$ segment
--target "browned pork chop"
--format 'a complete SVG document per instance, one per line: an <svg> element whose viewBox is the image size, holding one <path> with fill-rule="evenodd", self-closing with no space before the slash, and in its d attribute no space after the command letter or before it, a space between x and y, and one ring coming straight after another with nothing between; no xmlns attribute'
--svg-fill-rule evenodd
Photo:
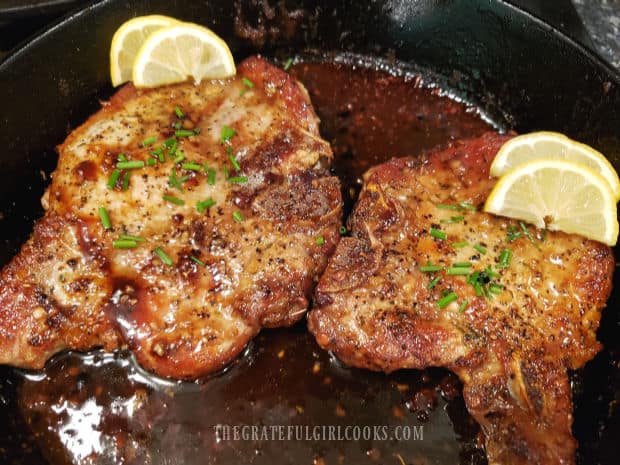
<svg viewBox="0 0 620 465"><path fill-rule="evenodd" d="M111 350L128 345L143 366L159 375L177 378L195 377L216 371L232 360L262 327L288 326L303 317L312 289L339 237L341 200L338 180L327 173L333 155L328 144L319 137L318 121L304 89L292 77L257 57L240 64L237 78L194 85L186 84L141 91L127 85L101 110L71 134L59 149L59 163L44 199L45 215L36 225L32 237L0 275L0 363L39 369L52 354L64 349L85 350L99 345ZM105 230L99 212L108 215L112 226Z"/></svg>
<svg viewBox="0 0 620 465"><path fill-rule="evenodd" d="M351 365L388 372L399 369L444 366L457 373L463 382L465 403L486 434L486 449L490 464L530 464L549 465L574 463L576 443L571 434L572 406L567 370L581 367L600 349L595 334L602 310L611 291L614 260L610 247L573 235L538 231L524 224L472 210L472 205L480 208L496 181L488 175L489 164L506 137L489 133L480 138L454 143L452 147L420 159L406 158L396 159L371 169L365 176L365 185L348 224L353 237L342 239L316 289L315 308L309 313L309 327L320 345Z"/></svg>

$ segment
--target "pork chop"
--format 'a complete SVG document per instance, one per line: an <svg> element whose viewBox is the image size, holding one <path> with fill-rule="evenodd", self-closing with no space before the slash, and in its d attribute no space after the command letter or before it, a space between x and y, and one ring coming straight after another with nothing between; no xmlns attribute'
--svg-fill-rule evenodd
<svg viewBox="0 0 620 465"><path fill-rule="evenodd" d="M237 356L262 327L290 326L304 315L314 286L339 238L341 199L338 179L330 176L331 148L318 134L318 121L303 87L289 75L255 56L239 65L237 78L143 90L127 85L82 126L73 131L59 149L59 162L43 200L46 211L27 243L0 275L0 363L39 369L52 354L65 349L86 350L100 345L108 350L129 347L144 367L164 377L191 378L217 371Z"/></svg>
<svg viewBox="0 0 620 465"><path fill-rule="evenodd" d="M489 464L574 464L576 443L571 433L572 403L567 370L581 368L601 348L595 337L601 311L610 295L614 260L610 247L573 235L540 231L519 222L482 213L480 209L496 181L488 175L490 162L507 137L490 133L479 138L454 143L451 147L420 159L398 158L368 170L360 197L348 222L352 236L342 239L316 289L314 309L308 315L309 328L323 348L333 351L344 362L359 367L390 372L398 369L443 366L457 373L464 385L464 400L485 434Z"/></svg>

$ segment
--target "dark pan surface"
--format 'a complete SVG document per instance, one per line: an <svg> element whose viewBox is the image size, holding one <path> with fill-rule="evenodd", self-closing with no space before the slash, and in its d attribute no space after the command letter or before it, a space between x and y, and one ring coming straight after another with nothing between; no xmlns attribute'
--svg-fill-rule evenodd
<svg viewBox="0 0 620 465"><path fill-rule="evenodd" d="M107 53L112 32L130 16L157 12L206 24L227 40L237 60L257 50L277 60L303 51L351 53L377 57L392 70L411 64L426 70L435 82L482 108L492 120L521 132L537 129L558 130L589 143L608 155L616 167L620 168L620 78L594 56L553 29L499 2L423 2L385 1L363 5L353 1L273 2L274 9L264 7L269 2L221 2L131 1L103 1L70 18L0 65L0 95L4 104L0 124L2 182L0 186L0 218L1 260L6 263L30 232L33 221L42 213L38 201L46 184L40 172L49 174L55 165L54 145L98 106L98 99L111 95L107 74ZM484 463L484 454L476 448L477 429L465 413L455 379L442 370L401 372L390 377L344 368L316 347L302 327L265 333L225 375L193 385L160 385L137 371L124 355L60 356L50 363L45 375L22 376L7 368L1 371L0 416L4 421L0 449L0 463L40 463L43 457L62 464L72 459L50 432L49 399L83 401L102 379L108 387L100 393L102 406L113 396L124 409L141 389L147 394L149 416L110 422L107 431L132 432L136 450L151 454L151 463L206 463L204 444L213 442L211 424L246 417L248 424L275 422L293 412L295 424L390 424L399 421L426 426L424 441L405 443L259 443L252 449L224 449L213 463L289 463L324 458L326 463L338 463L342 454L348 463L399 463L398 453L413 463L425 459L435 463ZM611 464L618 460L615 453L620 435L620 369L619 292L615 292L605 313L599 337L606 349L574 378L575 433L580 443L579 463ZM315 91L313 99L323 121L322 131L329 141L339 140L330 106L322 104ZM111 448L98 463L118 463ZM137 453L134 463L150 463ZM302 66L295 71L304 79Z"/></svg>

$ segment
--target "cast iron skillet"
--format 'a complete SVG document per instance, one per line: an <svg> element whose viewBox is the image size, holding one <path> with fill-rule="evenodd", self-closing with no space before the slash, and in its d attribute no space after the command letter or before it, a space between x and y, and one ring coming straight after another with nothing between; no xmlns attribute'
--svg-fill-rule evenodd
<svg viewBox="0 0 620 465"><path fill-rule="evenodd" d="M620 161L620 76L592 53L550 26L501 1L429 1L381 0L370 2L347 0L253 1L240 2L220 1L188 2L177 0L103 0L71 16L17 51L0 65L0 101L2 105L0 124L0 212L1 263L8 261L31 231L32 221L43 213L38 202L46 184L40 172L50 173L56 163L55 147L69 131L99 107L98 100L112 94L108 79L108 48L113 32L126 18L156 12L208 25L228 42L237 60L258 51L272 57L284 57L304 51L354 53L414 64L443 77L443 84L486 110L493 119L519 132L541 129L560 131L588 143L605 153L618 170ZM580 443L579 463L616 463L615 449L620 438L620 413L615 403L620 399L620 307L616 290L605 311L599 336L606 349L574 379L575 411L575 433ZM1 375L11 380L10 370L4 370ZM3 398L5 406L11 404L10 396ZM0 394L12 393L5 385Z"/></svg>

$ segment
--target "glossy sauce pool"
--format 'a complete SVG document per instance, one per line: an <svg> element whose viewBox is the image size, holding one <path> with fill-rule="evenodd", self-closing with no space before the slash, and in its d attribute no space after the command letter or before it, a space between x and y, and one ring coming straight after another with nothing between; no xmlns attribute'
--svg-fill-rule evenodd
<svg viewBox="0 0 620 465"><path fill-rule="evenodd" d="M109 464L326 464L473 464L487 462L478 444L479 430L464 408L457 378L443 370L403 371L388 375L344 367L331 355L319 349L302 322L292 328L264 331L224 373L193 383L177 383L158 380L138 369L127 353L60 354L48 363L44 371L30 374L3 367L0 374L0 430L0 463ZM478 135L491 128L476 110L447 97L420 76L399 77L381 71L331 63L299 63L290 70L306 87L320 119L322 136L331 143L336 156L333 171L341 178L348 213L362 184L362 174L368 168L394 156L415 156L459 138ZM215 424L267 426L274 425L360 427L362 438L358 441L330 440L224 440L215 431ZM362 437L375 426L381 427L376 440ZM408 429L413 440L389 438Z"/></svg>

